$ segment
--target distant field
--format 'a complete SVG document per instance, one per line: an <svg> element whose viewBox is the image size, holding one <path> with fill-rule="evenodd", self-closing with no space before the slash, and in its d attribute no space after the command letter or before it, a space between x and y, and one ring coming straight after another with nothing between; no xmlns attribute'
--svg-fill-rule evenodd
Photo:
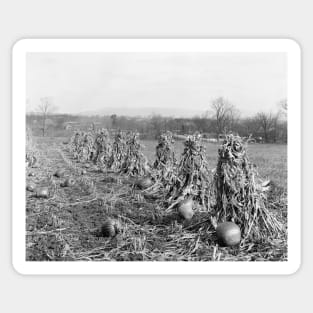
<svg viewBox="0 0 313 313"><path fill-rule="evenodd" d="M287 188L287 145L273 144L250 144L248 147L248 151L249 159L255 164L256 164L260 175L265 178L268 178L275 182L276 184L285 189ZM212 168L216 167L217 157L218 144L210 143L205 143L205 145L209 163ZM155 149L157 142L152 140L146 140L142 142L145 147L144 152L150 161L153 161L155 157ZM175 143L175 150L178 156L183 152L183 144L182 140Z"/></svg>

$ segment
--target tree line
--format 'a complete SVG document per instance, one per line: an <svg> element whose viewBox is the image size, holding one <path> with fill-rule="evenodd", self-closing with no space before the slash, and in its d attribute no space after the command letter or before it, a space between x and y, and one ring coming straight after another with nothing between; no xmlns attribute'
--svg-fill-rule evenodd
<svg viewBox="0 0 313 313"><path fill-rule="evenodd" d="M167 117L155 114L147 117L139 117L119 116L115 114L109 115L83 116L67 114L55 114L56 108L48 98L42 98L41 104L35 112L27 114L27 124L33 131L37 135L47 135L51 136L59 134L61 136L73 131L76 128L83 128L87 129L101 127L112 129L121 129L125 130L138 131L143 139L154 139L161 133L167 130L179 135L184 135L191 134L197 131L201 132L205 137L219 140L223 134L231 132L239 135L243 137L251 137L260 142L269 143L287 143L287 100L283 99L277 105L275 112L269 112L261 111L252 116L247 117L241 116L240 112L233 104L223 97L220 97L213 100L208 107L207 112L204 112L202 116L196 116L189 118L181 118Z"/></svg>

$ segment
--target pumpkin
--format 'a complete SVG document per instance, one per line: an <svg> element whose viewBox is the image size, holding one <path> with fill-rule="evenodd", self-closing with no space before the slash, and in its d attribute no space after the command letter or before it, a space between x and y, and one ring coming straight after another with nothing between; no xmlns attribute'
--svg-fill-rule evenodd
<svg viewBox="0 0 313 313"><path fill-rule="evenodd" d="M191 220L194 214L193 207L193 200L190 198L188 198L179 203L178 209L178 213L185 219L187 220Z"/></svg>
<svg viewBox="0 0 313 313"><path fill-rule="evenodd" d="M136 186L139 188L143 190L148 188L152 186L153 185L153 181L149 177L146 177L142 178L138 180L137 179Z"/></svg>
<svg viewBox="0 0 313 313"><path fill-rule="evenodd" d="M76 182L74 178L70 177L68 177L62 184L61 182L61 187L69 187L74 186Z"/></svg>
<svg viewBox="0 0 313 313"><path fill-rule="evenodd" d="M54 173L54 177L55 176L59 178L64 177L65 173L65 170L63 169L59 169Z"/></svg>
<svg viewBox="0 0 313 313"><path fill-rule="evenodd" d="M233 246L239 244L241 239L241 233L240 229L238 225L232 222L226 222L219 224L216 229L216 233L218 240L222 245L229 246Z"/></svg>
<svg viewBox="0 0 313 313"><path fill-rule="evenodd" d="M37 188L36 191L36 197L39 198L48 198L49 196L49 191L48 187L39 187L41 188Z"/></svg>
<svg viewBox="0 0 313 313"><path fill-rule="evenodd" d="M32 192L36 189L36 185L33 183L31 182L27 184L26 189L27 190Z"/></svg>
<svg viewBox="0 0 313 313"><path fill-rule="evenodd" d="M101 235L105 237L112 237L116 235L116 230L114 222L110 219L107 219L103 224L101 227Z"/></svg>

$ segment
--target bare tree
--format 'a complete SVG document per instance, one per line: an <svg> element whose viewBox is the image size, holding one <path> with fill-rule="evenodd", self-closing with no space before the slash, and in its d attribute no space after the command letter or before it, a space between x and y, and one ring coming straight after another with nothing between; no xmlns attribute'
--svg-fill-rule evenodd
<svg viewBox="0 0 313 313"><path fill-rule="evenodd" d="M116 114L112 114L110 117L112 126L112 128L116 128L117 126L117 115Z"/></svg>
<svg viewBox="0 0 313 313"><path fill-rule="evenodd" d="M256 122L256 119L252 117L248 117L241 119L240 124L240 125L242 129L243 135L243 136L247 137L251 135L255 136L259 128L259 126Z"/></svg>
<svg viewBox="0 0 313 313"><path fill-rule="evenodd" d="M164 130L164 120L162 116L160 115L153 114L151 117L150 122L151 129L154 137L158 137Z"/></svg>
<svg viewBox="0 0 313 313"><path fill-rule="evenodd" d="M224 133L228 131L231 131L234 124L237 119L238 119L239 113L235 107L235 106L222 97L220 97L212 101L211 105L211 109L213 112L212 118L214 121L217 138L219 141L220 134Z"/></svg>
<svg viewBox="0 0 313 313"><path fill-rule="evenodd" d="M268 142L270 137L270 133L274 134L273 135L273 140L275 143L276 139L276 131L278 119L278 114L267 113L263 112L258 112L255 118L256 123L262 131L265 143L266 142Z"/></svg>
<svg viewBox="0 0 313 313"><path fill-rule="evenodd" d="M47 128L47 120L49 116L52 113L57 109L55 105L53 103L52 98L48 97L42 97L44 98L40 98L40 105L38 105L37 109L39 113L42 117L42 133L43 137L45 136Z"/></svg>

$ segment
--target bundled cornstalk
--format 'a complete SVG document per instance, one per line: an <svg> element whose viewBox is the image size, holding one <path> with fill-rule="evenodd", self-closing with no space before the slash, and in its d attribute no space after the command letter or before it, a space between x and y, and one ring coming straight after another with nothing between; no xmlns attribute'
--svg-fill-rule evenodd
<svg viewBox="0 0 313 313"><path fill-rule="evenodd" d="M255 166L249 162L246 150L246 143L238 136L230 135L226 136L225 140L218 150L218 162L214 178L215 184L216 205L212 212L213 221L218 222L232 221L240 226L244 238L250 236L257 239L266 238L273 235L278 235L282 229L282 225L266 207L266 187L259 177Z"/></svg>
<svg viewBox="0 0 313 313"><path fill-rule="evenodd" d="M174 146L174 142L172 133L168 130L167 132L160 135L156 149L156 159L153 165L154 169L164 171L165 169L172 168L175 166L177 161L175 157Z"/></svg>
<svg viewBox="0 0 313 313"><path fill-rule="evenodd" d="M114 139L114 141L112 145L112 151L111 156L109 162L109 168L115 171L120 171L124 162L127 152L127 138L126 133L120 130L115 134Z"/></svg>
<svg viewBox="0 0 313 313"><path fill-rule="evenodd" d="M75 159L77 159L81 162L84 162L89 161L93 153L94 147L94 141L93 136L91 132L77 131L75 131L75 132L71 138L70 137L69 148L70 152L73 153Z"/></svg>
<svg viewBox="0 0 313 313"><path fill-rule="evenodd" d="M92 153L93 153L94 141L92 134L89 132L87 132L82 134L82 139L78 148L78 160L82 162L86 162L86 161L90 160Z"/></svg>
<svg viewBox="0 0 313 313"><path fill-rule="evenodd" d="M103 168L107 168L109 165L112 154L112 144L109 133L107 129L101 129L95 133L93 161L97 164L101 166Z"/></svg>
<svg viewBox="0 0 313 313"><path fill-rule="evenodd" d="M122 164L121 168L121 172L128 175L133 176L141 176L149 174L149 168L147 159L142 152L142 148L143 148L138 139L139 134L135 132L129 132L127 135L126 145L127 147L125 157Z"/></svg>
<svg viewBox="0 0 313 313"><path fill-rule="evenodd" d="M184 144L185 147L183 152L182 157L177 169L177 176L167 195L167 200L170 205L168 209L169 210L182 201L186 199L191 199L203 207L204 209L209 210L210 204L210 187L211 183L210 179L211 175L205 153L205 149L201 141L201 134L196 134L188 137Z"/></svg>
<svg viewBox="0 0 313 313"><path fill-rule="evenodd" d="M81 145L81 143L83 139L83 133L80 131L75 131L75 132L70 139L69 145L69 149L71 153L73 153L75 159L78 159L78 155L79 149Z"/></svg>
<svg viewBox="0 0 313 313"><path fill-rule="evenodd" d="M172 134L169 130L159 136L158 143L156 147L156 159L153 165L153 171L151 174L155 183L149 189L149 194L161 193L163 194L168 192L171 187L175 184L176 180L177 161L175 156L174 147L174 142Z"/></svg>

